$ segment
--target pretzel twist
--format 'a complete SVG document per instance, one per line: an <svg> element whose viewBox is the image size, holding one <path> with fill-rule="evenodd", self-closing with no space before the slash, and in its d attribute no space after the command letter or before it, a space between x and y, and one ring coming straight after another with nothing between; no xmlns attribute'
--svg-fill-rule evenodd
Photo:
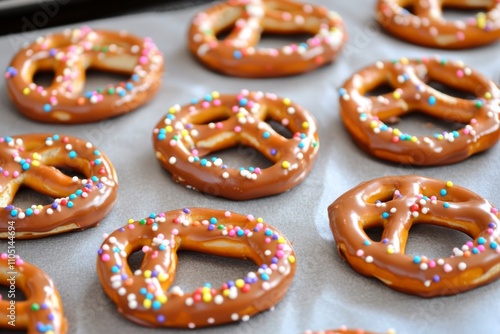
<svg viewBox="0 0 500 334"><path fill-rule="evenodd" d="M150 38L143 39L128 33L102 30L92 30L86 26L80 29L66 30L62 33L45 36L18 52L14 57L5 75L10 98L19 111L28 117L40 122L57 123L84 123L93 122L126 113L149 101L156 93L160 85L162 72L164 65L163 56ZM116 85L110 84L103 88L84 92L85 86L85 72L89 69L126 74L131 78ZM55 71L54 79L49 87L40 86L33 82L34 75L41 71Z"/></svg>
<svg viewBox="0 0 500 334"><path fill-rule="evenodd" d="M500 111L500 92L494 82L459 61L448 61L439 57L416 60L401 59L397 61L378 62L361 70L352 76L339 91L342 121L358 145L367 152L379 158L399 163L428 166L450 164L463 160L472 155L488 149L496 143L500 135L499 119ZM437 132L432 136L417 136L402 132L397 128L383 122L396 120L411 112L420 112L442 120L465 124L463 128L452 131ZM431 79L460 90L476 95L476 100L468 100L447 95L426 84ZM394 88L393 92L377 96L364 96L371 90L385 83Z"/></svg>
<svg viewBox="0 0 500 334"><path fill-rule="evenodd" d="M328 209L330 224L339 252L355 270L364 275L377 278L392 288L406 293L429 297L457 294L478 287L496 280L500 277L500 222L498 210L487 201L471 191L444 181L418 176L388 176L364 182L339 197ZM451 257L433 259L422 256L409 256L404 253L410 227L417 224L430 224L457 230L469 235L473 240L460 247L454 247ZM365 230L374 227L383 227L382 240L376 241L369 238Z"/></svg>
<svg viewBox="0 0 500 334"><path fill-rule="evenodd" d="M118 311L128 319L142 325L154 327L169 327L190 328L210 326L243 320L248 320L250 316L272 307L282 299L292 281L296 268L294 252L291 245L281 233L258 218L236 214L232 212L198 208L187 208L153 215L140 221L130 221L128 225L114 232L107 237L98 252L97 270L103 289L108 296L118 307ZM222 256L253 260L259 267L258 271L248 273L244 279L231 280L219 287L212 286L208 283L192 292L183 292L178 286L169 289L175 278L175 272L177 265L177 253L181 250L187 250ZM139 269L133 274L126 259L134 252L141 249L144 253L144 258Z"/></svg>
<svg viewBox="0 0 500 334"><path fill-rule="evenodd" d="M450 49L472 48L492 43L500 39L500 3L496 0L379 0L377 4L377 18L383 28L396 37L423 46ZM456 20L452 21L444 19L442 15L443 7L471 10L486 10L464 21ZM408 11L406 7L412 7L414 14Z"/></svg>
<svg viewBox="0 0 500 334"><path fill-rule="evenodd" d="M170 108L169 114L158 123L152 136L157 157L165 169L169 171L175 181L200 191L236 200L246 200L281 193L302 182L311 170L317 155L319 144L316 123L312 115L301 107L286 98L280 98L273 94L265 94L261 92L250 92L245 90L237 95L221 95L217 92L207 95L204 99L182 107L178 105ZM234 168L227 166L221 159L210 155L217 151L237 146L239 143L256 149L273 163L271 167L261 169L257 166ZM293 134L293 138L286 138L264 121L270 119L274 120L289 129Z"/></svg>
<svg viewBox="0 0 500 334"><path fill-rule="evenodd" d="M80 230L97 225L111 210L116 199L117 180L113 166L106 156L90 143L79 139L62 135L42 134L32 134L0 138L0 239L6 239L9 234L9 223L14 222L16 239L33 239L74 230ZM18 190L23 186L28 187L42 194L55 199L49 205L33 205L27 208L21 208L12 204ZM83 174L85 178L71 177L56 168L67 168Z"/></svg>
<svg viewBox="0 0 500 334"><path fill-rule="evenodd" d="M287 0L230 0L218 4L197 15L193 20L189 32L189 49L205 66L229 75L241 77L274 77L298 74L315 69L334 60L342 48L347 38L342 18L334 12L320 6L315 6ZM289 45L279 48L261 48L257 47L263 33L269 33L289 35L304 33L314 35L305 42ZM223 40L218 40L217 35L231 28L230 33Z"/></svg>
<svg viewBox="0 0 500 334"><path fill-rule="evenodd" d="M24 261L20 258L11 254L3 253L0 256L0 278L2 285L8 284L7 300L0 297L0 328L14 330L25 329L28 334L37 334L41 333L62 334L66 333L67 329L67 322L64 316L62 303L58 292L53 282L47 274L35 266ZM27 300L19 301L14 300L15 295L20 293L20 289L24 294Z"/></svg>

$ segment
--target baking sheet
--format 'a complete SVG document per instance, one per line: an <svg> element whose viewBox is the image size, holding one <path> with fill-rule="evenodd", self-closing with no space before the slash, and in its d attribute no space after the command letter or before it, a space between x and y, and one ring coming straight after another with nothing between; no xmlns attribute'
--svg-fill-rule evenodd
<svg viewBox="0 0 500 334"><path fill-rule="evenodd" d="M157 96L147 105L125 116L92 124L68 126L36 123L21 116L7 98L5 82L0 82L0 136L37 132L63 133L90 140L114 162L120 181L117 205L97 228L38 240L16 241L16 253L42 268L53 278L60 292L69 322L69 333L132 333L183 332L183 330L142 328L124 319L103 292L96 274L96 254L103 236L126 224L129 218L140 219L152 213L193 206L213 208L260 216L283 232L293 243L297 254L298 268L295 279L285 298L272 311L262 313L246 322L200 330L205 333L300 333L307 329L337 328L342 325L382 332L394 327L398 333L493 332L499 329L500 281L456 296L426 299L395 292L376 280L359 276L339 257L328 225L327 208L337 197L362 181L386 175L418 174L452 181L475 191L500 206L500 194L498 190L500 145L495 146L487 152L452 166L425 168L399 166L374 159L357 149L340 122L337 88L355 71L378 60L439 55L460 60L496 80L500 77L499 43L478 49L450 52L414 46L397 40L382 33L373 18L374 0L340 1L315 0L310 3L326 5L340 13L346 21L349 40L343 53L334 64L304 75L275 79L243 79L227 77L210 71L199 64L187 51L186 38L188 23L197 12L210 5L201 5L169 12L145 13L90 22L90 27L123 30L142 36L150 36L164 53L166 62L163 84ZM303 183L290 191L273 197L239 202L212 197L186 189L174 183L155 159L151 141L153 127L172 105L189 103L191 99L215 90L224 93L238 93L242 88L270 92L293 99L311 112L318 119L320 140L319 156L313 171ZM176 284L188 290L207 282L217 285L227 280L241 277L256 267L248 262L181 252ZM434 256L448 256L454 246L462 246L464 238L461 234L437 228L417 228L410 236L407 253ZM6 68L12 56L23 42L31 41L48 30L0 37L0 67ZM235 161L243 159L251 165L255 158L251 151L234 149ZM110 78L95 76L92 83L98 85ZM31 200L29 193L17 203ZM0 251L7 251L6 243L1 243Z"/></svg>

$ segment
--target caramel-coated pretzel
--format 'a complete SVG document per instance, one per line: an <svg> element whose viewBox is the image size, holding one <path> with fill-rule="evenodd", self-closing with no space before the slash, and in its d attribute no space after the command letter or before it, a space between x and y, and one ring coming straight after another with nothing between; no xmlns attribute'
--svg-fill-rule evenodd
<svg viewBox="0 0 500 334"><path fill-rule="evenodd" d="M24 261L20 258L10 253L2 253L0 256L0 279L1 285L8 285L7 299L0 297L0 328L15 330L20 330L25 329L28 334L37 334L41 333L62 334L66 333L67 329L67 322L64 316L62 303L58 292L53 282L47 274L35 266ZM18 301L14 299L15 295L21 293L22 290L27 300Z"/></svg>
<svg viewBox="0 0 500 334"><path fill-rule="evenodd" d="M377 18L382 27L398 38L423 46L448 49L459 49L476 47L496 42L500 37L500 3L496 0L386 0L379 0L377 6ZM486 10L486 12L481 12L465 21L457 20L452 21L444 19L442 13L444 7L475 10ZM404 7L413 7L414 15Z"/></svg>
<svg viewBox="0 0 500 334"><path fill-rule="evenodd" d="M450 61L438 57L416 60L400 59L396 61L378 62L361 70L348 79L340 91L340 104L343 123L361 148L379 158L405 164L422 165L441 165L454 163L463 160L472 155L488 149L496 143L500 135L499 119L500 111L500 92L494 82L459 61ZM420 112L441 120L451 121L465 124L463 128L453 131L437 132L432 136L417 136L402 132L397 128L383 123L389 120L393 120L412 112ZM431 80L439 82L459 90L472 93L477 97L474 101L447 95L426 84ZM383 84L387 84L394 88L392 92L377 96L365 96L366 93Z"/></svg>
<svg viewBox="0 0 500 334"><path fill-rule="evenodd" d="M162 72L164 65L163 56L150 38L143 39L126 32L95 30L85 27L80 29L66 30L62 33L45 36L18 52L14 57L6 73L8 92L13 103L24 115L37 121L52 123L84 123L97 121L129 112L146 103L155 95L160 85ZM116 85L110 84L100 89L84 92L86 69L128 74L131 78ZM33 82L33 77L37 72L54 70L54 79L50 86L45 88Z"/></svg>
<svg viewBox="0 0 500 334"><path fill-rule="evenodd" d="M237 95L221 95L215 92L206 96L203 100L181 107L177 105L170 108L169 114L158 123L153 134L153 139L156 155L163 167L169 171L175 181L199 191L236 200L246 200L281 193L302 182L312 168L319 148L316 123L312 115L301 107L287 98L280 98L273 94L244 91ZM257 166L234 168L227 166L221 159L210 155L214 152L237 146L239 143L257 150L273 163L271 167L261 169ZM264 121L271 119L286 127L293 134L293 138L286 138Z"/></svg>
<svg viewBox="0 0 500 334"><path fill-rule="evenodd" d="M32 134L0 138L0 239L7 239L13 225L16 239L27 239L38 238L74 230L80 230L97 225L111 210L116 199L117 183L114 167L105 155L90 143L77 138L54 134ZM55 199L49 205L33 205L27 208L21 208L12 204L17 192L22 185ZM54 167L67 168L82 173L86 178L71 177Z"/></svg>
<svg viewBox="0 0 500 334"><path fill-rule="evenodd" d="M189 33L189 49L205 66L229 75L241 77L274 77L292 75L309 71L331 62L335 59L342 48L347 38L342 17L324 7L311 5L288 0L230 0L218 4L197 15L193 20ZM305 33L314 35L305 42L288 45L278 48L261 48L257 47L263 33L270 33L287 35ZM222 40L218 40L217 35L231 28L230 33Z"/></svg>
<svg viewBox="0 0 500 334"><path fill-rule="evenodd" d="M406 293L429 297L457 294L497 280L500 276L500 235L498 210L486 200L469 190L455 185L450 181L444 181L418 176L388 176L362 183L338 198L328 209L330 224L339 252L355 270L364 275L377 278L392 288ZM451 257L431 259L424 256L409 256L404 253L410 227L417 224L430 224L457 230L467 234L473 239L461 247L454 247ZM373 241L364 231L374 227L383 227L382 237L380 241Z"/></svg>
<svg viewBox="0 0 500 334"><path fill-rule="evenodd" d="M132 222L108 236L98 251L97 270L103 289L108 296L118 307L118 311L128 319L142 325L154 327L166 327L195 328L248 320L254 314L271 308L283 298L292 281L296 270L295 255L290 242L277 230L264 222L262 218L256 218L225 211L197 208L186 208L159 214L153 214L144 220ZM177 263L177 253L181 250L187 250L222 256L253 260L260 267L257 271L248 273L245 278L228 281L217 287L207 283L191 292L183 292L178 286L170 288L174 280ZM143 249L144 258L139 269L133 273L126 260L131 253Z"/></svg>

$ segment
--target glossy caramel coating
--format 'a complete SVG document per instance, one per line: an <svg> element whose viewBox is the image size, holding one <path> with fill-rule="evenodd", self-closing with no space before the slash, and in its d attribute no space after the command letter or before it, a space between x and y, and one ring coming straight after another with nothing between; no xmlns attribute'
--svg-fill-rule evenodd
<svg viewBox="0 0 500 334"><path fill-rule="evenodd" d="M331 230L336 241L339 253L355 270L364 275L376 278L395 290L424 297L433 297L457 294L497 280L500 276L500 221L498 210L487 201L470 190L455 185L450 181L444 181L418 176L387 176L362 183L339 197L328 209ZM411 226L419 224L429 224L457 230L469 235L473 240L453 249L450 257L434 259L423 256L410 256L405 254L405 248ZM364 230L374 227L383 227L382 237L380 241L371 240Z"/></svg>
<svg viewBox="0 0 500 334"><path fill-rule="evenodd" d="M498 141L500 134L500 91L493 81L459 61L448 60L440 57L433 57L411 60L404 58L392 61L378 62L359 71L346 81L343 87L339 90L341 115L343 123L359 147L376 157L398 163L424 166L452 164L465 159L472 155L488 149ZM410 113L422 113L442 121L462 123L464 127L458 130L438 132L431 136L418 136L402 132L395 125L384 122L396 123L403 116ZM472 100L450 96L428 85L428 81L436 81L461 91L473 94L476 98ZM379 96L365 96L371 91L385 83L395 90Z"/></svg>
<svg viewBox="0 0 500 334"><path fill-rule="evenodd" d="M382 27L394 36L414 44L430 47L448 49L460 49L477 47L495 42L500 38L500 3L496 0L379 0L377 4L377 19ZM442 15L443 8L450 8L475 11L485 10L463 21L457 20L446 20ZM413 7L413 14L408 11L407 7Z"/></svg>
<svg viewBox="0 0 500 334"><path fill-rule="evenodd" d="M324 7L287 0L230 0L219 3L196 15L191 24L188 36L188 45L190 50L197 59L209 68L231 76L259 78L294 75L313 70L335 60L347 39L343 20L338 14ZM257 46L263 33L287 35L306 34L312 35L307 41L278 48L266 48ZM230 29L229 34L220 41L218 35Z"/></svg>
<svg viewBox="0 0 500 334"><path fill-rule="evenodd" d="M31 134L12 137L0 137L0 239L8 239L10 222L15 222L15 239L33 239L74 230L80 230L97 225L111 210L115 202L118 185L114 167L107 157L89 142L69 136L52 134ZM51 198L52 203L45 205L33 205L23 209L12 204L18 190L24 186ZM66 169L83 174L85 178L67 175L57 168Z"/></svg>
<svg viewBox="0 0 500 334"><path fill-rule="evenodd" d="M277 230L264 222L262 218L255 218L251 215L245 216L231 212L200 208L185 208L158 214L153 214L143 220L132 222L109 235L98 251L97 270L104 291L117 306L119 312L128 319L141 325L155 327L197 328L247 320L256 313L269 309L279 302L284 296L293 279L296 268L295 254L289 241ZM251 260L260 267L257 271L248 273L245 278L228 281L217 287L207 283L191 292L184 292L178 287L170 287L174 281L178 258L176 252L182 250L199 252L215 255ZM133 273L126 260L132 253L141 249L145 255L139 269ZM200 283L204 282L200 273ZM142 291L150 292L145 295Z"/></svg>
<svg viewBox="0 0 500 334"><path fill-rule="evenodd" d="M129 112L146 103L155 95L160 86L164 62L162 54L149 37L144 39L125 32L101 30L92 30L88 26L38 38L35 42L19 51L14 57L5 75L10 98L19 111L28 117L39 122L72 124L94 122ZM131 75L127 81L116 84L111 84L94 91L84 91L85 87L86 70L96 70ZM34 74L43 71L53 71L55 75L50 87L40 86L33 82Z"/></svg>
<svg viewBox="0 0 500 334"><path fill-rule="evenodd" d="M157 157L164 168L168 170L176 182L199 191L235 200L244 200L273 195L286 191L303 181L312 168L318 152L319 145L316 121L308 111L286 98L281 98L273 94L244 91L237 95L221 95L215 92L197 102L183 106L176 105L170 108L169 114L156 125L153 135L153 142ZM273 163L271 167L261 169L257 166L236 168L225 165L222 159L212 156L215 152L236 146L243 145L254 148ZM293 134L292 138L285 137L272 128L270 124L265 122L271 119L285 127Z"/></svg>
<svg viewBox="0 0 500 334"><path fill-rule="evenodd" d="M0 328L11 330L26 330L26 334L38 334L42 333L63 334L67 332L67 322L64 316L63 307L59 294L53 282L49 276L37 267L12 254L2 253L0 256L0 279L1 285L8 285L8 292L6 296L0 296ZM15 294L19 295L22 291L25 296L26 300L19 301L12 298Z"/></svg>

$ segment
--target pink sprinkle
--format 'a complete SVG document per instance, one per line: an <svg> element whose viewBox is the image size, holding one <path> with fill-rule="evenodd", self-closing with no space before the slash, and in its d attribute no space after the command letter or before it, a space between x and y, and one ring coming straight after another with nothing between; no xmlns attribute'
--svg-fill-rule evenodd
<svg viewBox="0 0 500 334"><path fill-rule="evenodd" d="M493 234L494 230L492 228L488 228L487 231L488 234Z"/></svg>
<svg viewBox="0 0 500 334"><path fill-rule="evenodd" d="M268 237L265 238L265 243L270 243L271 241L272 240Z"/></svg>
<svg viewBox="0 0 500 334"><path fill-rule="evenodd" d="M313 38L309 39L309 44L312 46L317 46L321 44L321 42L319 38Z"/></svg>
<svg viewBox="0 0 500 334"><path fill-rule="evenodd" d="M498 209L496 208L491 208L491 213L496 214L498 213Z"/></svg>
<svg viewBox="0 0 500 334"><path fill-rule="evenodd" d="M4 78L10 78L11 77L10 73L6 72L4 75Z"/></svg>
<svg viewBox="0 0 500 334"><path fill-rule="evenodd" d="M142 66L143 65L147 63L147 57L142 56L139 58L139 62Z"/></svg>
<svg viewBox="0 0 500 334"><path fill-rule="evenodd" d="M19 266L23 265L24 263L24 261L22 259L18 258L16 260L16 265Z"/></svg>
<svg viewBox="0 0 500 334"><path fill-rule="evenodd" d="M222 129L223 127L223 123L221 122L217 122L216 125L217 130L218 129Z"/></svg>
<svg viewBox="0 0 500 334"><path fill-rule="evenodd" d="M88 197L88 193L85 192L81 194L82 199L83 198L87 198Z"/></svg>
<svg viewBox="0 0 500 334"><path fill-rule="evenodd" d="M458 71L457 69L457 75L460 79L461 78L465 75L464 74L463 70L459 69Z"/></svg>
<svg viewBox="0 0 500 334"><path fill-rule="evenodd" d="M8 171L4 171L3 174L6 178L9 174L9 172Z"/></svg>
<svg viewBox="0 0 500 334"><path fill-rule="evenodd" d="M436 262L434 260L430 260L428 264L429 268L433 268L436 267Z"/></svg>
<svg viewBox="0 0 500 334"><path fill-rule="evenodd" d="M221 100L219 99L217 99L213 101L213 105L216 106L220 106L221 104Z"/></svg>
<svg viewBox="0 0 500 334"><path fill-rule="evenodd" d="M207 101L203 101L201 104L202 108L206 108L210 107L210 103Z"/></svg>
<svg viewBox="0 0 500 334"><path fill-rule="evenodd" d="M37 86L36 91L40 93L43 91L43 86Z"/></svg>
<svg viewBox="0 0 500 334"><path fill-rule="evenodd" d="M433 196L430 197L431 201L433 201L437 200L437 197L433 195Z"/></svg>
<svg viewBox="0 0 500 334"><path fill-rule="evenodd" d="M360 257L364 255L364 251L362 249L358 249L360 250L357 250L356 254L359 258Z"/></svg>
<svg viewBox="0 0 500 334"><path fill-rule="evenodd" d="M158 251L154 251L152 255L151 256L152 260L153 259L158 257Z"/></svg>
<svg viewBox="0 0 500 334"><path fill-rule="evenodd" d="M142 247L142 251L145 253L147 253L150 249L150 247L146 245Z"/></svg>
<svg viewBox="0 0 500 334"><path fill-rule="evenodd" d="M465 39L465 35L462 31L458 31L456 35L457 39L461 41Z"/></svg>
<svg viewBox="0 0 500 334"><path fill-rule="evenodd" d="M471 132L466 128L464 128L463 131L464 134L467 135Z"/></svg>
<svg viewBox="0 0 500 334"><path fill-rule="evenodd" d="M246 229L245 228L244 234L246 235L248 235L252 232L250 230Z"/></svg>
<svg viewBox="0 0 500 334"><path fill-rule="evenodd" d="M53 105L57 104L57 98L55 96L51 96L49 99L50 103Z"/></svg>
<svg viewBox="0 0 500 334"><path fill-rule="evenodd" d="M261 223L259 223L255 226L259 229L263 228L263 224Z"/></svg>
<svg viewBox="0 0 500 334"><path fill-rule="evenodd" d="M258 167L257 166L254 170L255 174L260 174L261 173L261 169Z"/></svg>
<svg viewBox="0 0 500 334"><path fill-rule="evenodd" d="M443 268L444 271L447 272L447 273L452 271L452 268L450 264L445 264Z"/></svg>
<svg viewBox="0 0 500 334"><path fill-rule="evenodd" d="M242 131L240 130L242 130L240 126L237 126L234 128L234 132L238 133Z"/></svg>
<svg viewBox="0 0 500 334"><path fill-rule="evenodd" d="M8 257L7 253L1 253L0 258L3 260L7 259Z"/></svg>
<svg viewBox="0 0 500 334"><path fill-rule="evenodd" d="M239 110L238 106L233 106L232 109L233 113L237 113Z"/></svg>
<svg viewBox="0 0 500 334"><path fill-rule="evenodd" d="M33 212L36 216L37 215L40 213L40 210L38 209L34 209Z"/></svg>
<svg viewBox="0 0 500 334"><path fill-rule="evenodd" d="M254 102L250 100L250 101L247 102L247 106L248 108L252 108L254 106Z"/></svg>
<svg viewBox="0 0 500 334"><path fill-rule="evenodd" d="M177 229L173 229L172 231L172 235L178 235L179 231Z"/></svg>
<svg viewBox="0 0 500 334"><path fill-rule="evenodd" d="M169 143L170 145L171 146L176 146L177 142L177 141L173 139L172 140L171 139Z"/></svg>
<svg viewBox="0 0 500 334"><path fill-rule="evenodd" d="M477 248L480 252L483 252L485 249L484 245L478 245Z"/></svg>
<svg viewBox="0 0 500 334"><path fill-rule="evenodd" d="M273 263L268 266L273 270L273 271L278 269L278 268L277 264Z"/></svg>
<svg viewBox="0 0 500 334"><path fill-rule="evenodd" d="M237 95L240 96L248 96L249 94L249 90L247 89L242 89L240 93L242 95Z"/></svg>
<svg viewBox="0 0 500 334"><path fill-rule="evenodd" d="M470 121L470 124L476 124L477 122L478 121L474 118L473 117Z"/></svg>
<svg viewBox="0 0 500 334"><path fill-rule="evenodd" d="M135 228L135 225L131 224L128 224L127 227L132 230Z"/></svg>
<svg viewBox="0 0 500 334"><path fill-rule="evenodd" d="M101 257L101 259L103 262L107 262L111 259L110 258L109 254L105 254L107 253L103 254Z"/></svg>
<svg viewBox="0 0 500 334"><path fill-rule="evenodd" d="M199 153L197 149L193 149L191 152L192 155L194 156L198 156Z"/></svg>
<svg viewBox="0 0 500 334"><path fill-rule="evenodd" d="M466 244L469 248L469 249L474 247L474 245L472 241L467 241Z"/></svg>
<svg viewBox="0 0 500 334"><path fill-rule="evenodd" d="M19 176L19 172L18 171L14 171L12 176L15 178L17 178Z"/></svg>
<svg viewBox="0 0 500 334"><path fill-rule="evenodd" d="M278 250L276 253L276 257L281 258L284 256L284 252L282 250Z"/></svg>
<svg viewBox="0 0 500 334"><path fill-rule="evenodd" d="M231 216L231 212L229 211L225 211L224 216L226 217L230 217Z"/></svg>
<svg viewBox="0 0 500 334"><path fill-rule="evenodd" d="M208 220L202 220L201 224L205 226L207 226L209 224Z"/></svg>
<svg viewBox="0 0 500 334"><path fill-rule="evenodd" d="M247 220L252 221L255 219L253 215L247 215Z"/></svg>
<svg viewBox="0 0 500 334"><path fill-rule="evenodd" d="M236 230L232 229L234 230L230 230L228 234L232 237L236 235Z"/></svg>

